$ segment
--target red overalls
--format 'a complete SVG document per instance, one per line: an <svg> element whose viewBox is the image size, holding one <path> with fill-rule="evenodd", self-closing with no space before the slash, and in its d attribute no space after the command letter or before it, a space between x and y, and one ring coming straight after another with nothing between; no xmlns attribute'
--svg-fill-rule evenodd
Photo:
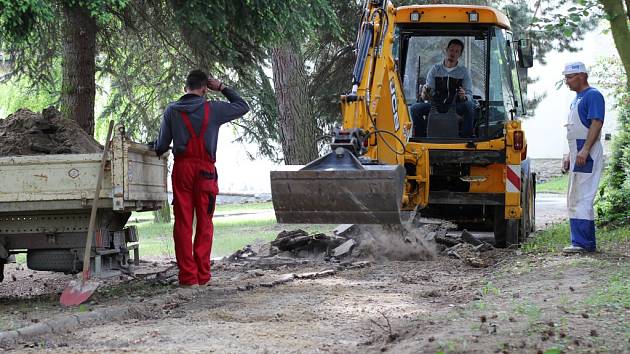
<svg viewBox="0 0 630 354"><path fill-rule="evenodd" d="M187 144L185 152L176 155L172 175L172 181L174 196L174 214L175 220L173 233L177 263L179 268L179 283L183 285L204 284L210 281L210 258L213 236L213 225L212 220L215 204L215 198L218 193L217 175L214 162L205 148L204 136L209 122L210 107L207 101L204 106L204 117L200 132L196 135L189 118L185 112L181 112L182 118L190 134L190 139ZM197 222L194 244L192 242L192 231L193 211L196 211Z"/></svg>

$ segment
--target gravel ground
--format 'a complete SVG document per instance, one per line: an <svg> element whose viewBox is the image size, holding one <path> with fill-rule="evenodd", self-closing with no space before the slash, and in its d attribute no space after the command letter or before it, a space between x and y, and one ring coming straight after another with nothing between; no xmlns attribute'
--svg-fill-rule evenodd
<svg viewBox="0 0 630 354"><path fill-rule="evenodd" d="M627 352L629 347L628 328L623 316L628 316L628 308L592 305L589 300L605 287L611 274L622 269L628 270L627 246L624 253L608 251L588 256L524 255L508 250L488 251L481 256L492 264L485 268L475 268L460 260L438 255L430 261L371 261L359 267L315 261L269 266L244 262L215 264L213 286L192 292L188 296L135 314L127 319L97 323L63 333L22 340L5 348L9 352L146 352L295 353L335 352L352 353L434 353L439 351L463 353L534 353L557 347L566 352ZM55 308L46 314L55 299L39 299L39 309L32 303L4 303L3 309L20 312L26 321L43 320L48 316L96 310L100 308L139 303L174 294L175 288L134 279L111 291L100 293L82 309ZM320 277L297 279L278 285L268 285L288 275L327 271Z"/></svg>

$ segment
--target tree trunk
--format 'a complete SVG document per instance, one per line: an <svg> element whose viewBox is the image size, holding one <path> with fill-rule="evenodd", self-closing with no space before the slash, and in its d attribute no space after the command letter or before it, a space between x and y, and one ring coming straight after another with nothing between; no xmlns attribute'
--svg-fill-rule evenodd
<svg viewBox="0 0 630 354"><path fill-rule="evenodd" d="M626 74L626 87L630 89L630 7L625 12L623 0L599 0L603 7L610 22L612 35ZM630 2L627 2L627 6L630 6Z"/></svg>
<svg viewBox="0 0 630 354"><path fill-rule="evenodd" d="M63 68L62 85L60 101L60 110L65 118L75 120L85 132L93 136L94 132L95 77L95 70L96 40L97 26L95 21L86 10L77 5L71 6L64 4L63 9L65 21L63 25Z"/></svg>
<svg viewBox="0 0 630 354"><path fill-rule="evenodd" d="M318 130L311 103L307 90L307 76L303 61L298 48L288 45L272 49L272 66L274 86L279 118L280 134L285 164L305 164L318 157L316 140L318 136Z"/></svg>

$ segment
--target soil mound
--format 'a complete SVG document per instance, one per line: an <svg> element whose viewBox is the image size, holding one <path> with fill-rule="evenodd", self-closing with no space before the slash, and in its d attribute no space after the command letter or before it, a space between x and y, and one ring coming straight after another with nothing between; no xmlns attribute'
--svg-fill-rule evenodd
<svg viewBox="0 0 630 354"><path fill-rule="evenodd" d="M21 109L10 115L4 119L0 120L0 157L7 156L54 154L67 154L96 153L102 151L102 146L91 136L81 129L79 125L74 121L62 118L61 113L52 106L43 110L41 114L33 112L27 109Z"/></svg>

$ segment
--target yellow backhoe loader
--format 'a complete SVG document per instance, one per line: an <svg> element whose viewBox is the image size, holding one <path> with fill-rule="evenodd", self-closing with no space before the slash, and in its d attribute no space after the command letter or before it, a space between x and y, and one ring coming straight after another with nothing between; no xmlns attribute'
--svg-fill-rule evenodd
<svg viewBox="0 0 630 354"><path fill-rule="evenodd" d="M395 7L386 0L368 0L364 7L356 42L357 61L354 67L351 93L341 96L343 127L335 130L330 153L304 166L289 166L271 173L272 198L277 220L282 223L328 223L399 224L405 212L451 220L461 225L474 224L494 231L497 246L502 247L519 244L534 228L535 174L530 170L526 140L520 119L526 114L521 89L522 73L533 64L532 46L527 39L514 40L507 16L490 7L462 5L422 5ZM444 50L452 39L458 39L466 47L458 63L469 69L474 105L473 134L462 134L462 117L452 109L443 109L430 98L431 112L421 118L426 126L422 131L413 125L410 108L421 100L420 88L426 82L428 69L444 60Z"/></svg>

